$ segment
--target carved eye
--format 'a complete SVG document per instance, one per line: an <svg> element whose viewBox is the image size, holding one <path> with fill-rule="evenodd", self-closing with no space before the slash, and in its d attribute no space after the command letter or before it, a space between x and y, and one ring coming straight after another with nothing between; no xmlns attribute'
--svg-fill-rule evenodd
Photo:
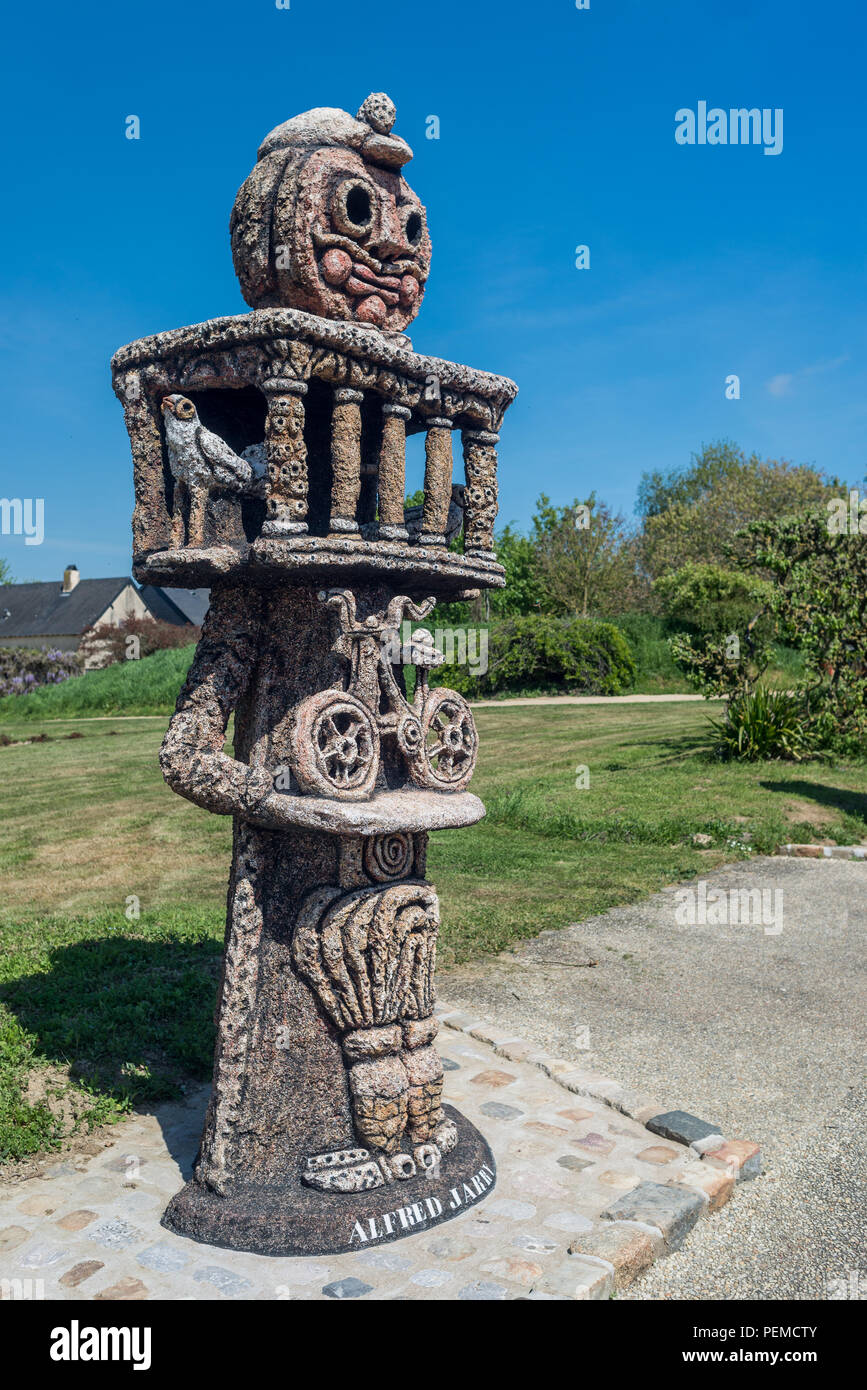
<svg viewBox="0 0 867 1390"><path fill-rule="evenodd" d="M337 229L346 234L357 237L370 229L373 219L374 200L370 187L362 181L353 179L342 182L336 190L332 204L332 217Z"/></svg>
<svg viewBox="0 0 867 1390"><path fill-rule="evenodd" d="M406 234L408 242L414 246L420 242L423 231L423 221L421 216L417 210L411 210L406 221Z"/></svg>

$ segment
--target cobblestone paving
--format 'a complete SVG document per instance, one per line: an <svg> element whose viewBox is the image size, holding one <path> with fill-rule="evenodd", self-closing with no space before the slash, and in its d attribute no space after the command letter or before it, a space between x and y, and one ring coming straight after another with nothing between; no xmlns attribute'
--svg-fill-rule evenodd
<svg viewBox="0 0 867 1390"><path fill-rule="evenodd" d="M332 1257L270 1258L205 1246L167 1232L158 1224L166 1203L191 1172L208 1090L200 1087L181 1104L164 1106L154 1115L138 1115L89 1145L90 1152L48 1164L42 1175L0 1187L0 1289L2 1296L74 1300L305 1300L329 1298L476 1300L607 1298L686 1238L697 1217L712 1213L731 1193L734 1179L722 1164L714 1166L683 1144L664 1139L597 1097L573 1094L567 1087L582 1084L572 1065L533 1056L531 1047L496 1029L481 1028L491 1043L470 1036L474 1021L441 1010L450 1020L438 1039L446 1070L446 1099L460 1108L486 1134L498 1164L497 1185L459 1216L392 1243ZM596 1088L621 1098L629 1093L604 1079Z"/></svg>

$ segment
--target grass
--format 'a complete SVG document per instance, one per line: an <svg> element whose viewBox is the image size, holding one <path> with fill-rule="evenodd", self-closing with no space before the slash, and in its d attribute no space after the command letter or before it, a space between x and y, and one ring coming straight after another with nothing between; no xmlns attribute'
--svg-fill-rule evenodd
<svg viewBox="0 0 867 1390"><path fill-rule="evenodd" d="M0 697L0 725L6 721L61 719L122 713L128 715L169 713L173 710L179 689L193 656L195 644L162 651L137 661L121 662L100 670L90 671L54 686L45 686L25 696L12 695Z"/></svg>
<svg viewBox="0 0 867 1390"><path fill-rule="evenodd" d="M156 759L165 719L0 719L0 813L0 1158L15 1159L61 1146L75 1133L117 1119L132 1107L175 1095L188 1082L211 1074L213 1001L222 942L231 831L230 819L209 815L169 792L161 780ZM857 842L867 837L863 767L840 763L721 765L710 760L706 706L688 703L659 706L495 706L477 710L482 752L473 787L488 804L488 818L476 827L432 835L428 870L442 903L441 964L446 965L501 951L547 927L559 927L786 840ZM576 788L580 766L588 770L589 786ZM691 843L696 832L711 837L703 849Z"/></svg>
<svg viewBox="0 0 867 1390"><path fill-rule="evenodd" d="M163 651L134 662L122 662L101 670L90 671L55 686L42 687L27 696L0 696L0 724L116 715L167 715L172 712L179 688L193 657L194 645ZM659 619L640 614L628 614L615 621L626 636L639 671L627 693L684 693L688 688L684 677L674 662L668 647L666 625ZM764 683L788 689L802 674L802 661L798 652L777 645ZM504 693L502 697L560 694L557 688L530 688ZM449 684L449 666L442 669L441 683Z"/></svg>

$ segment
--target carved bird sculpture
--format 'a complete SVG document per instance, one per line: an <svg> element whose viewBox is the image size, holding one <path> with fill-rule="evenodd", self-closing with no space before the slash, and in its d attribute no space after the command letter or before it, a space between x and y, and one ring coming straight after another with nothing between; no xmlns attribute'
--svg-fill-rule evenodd
<svg viewBox="0 0 867 1390"><path fill-rule="evenodd" d="M189 499L189 513L186 531L186 545L193 547L204 546L205 511L210 492L220 489L256 496L264 496L265 474L264 462L257 456L242 458L219 436L201 425L194 403L179 393L163 397L161 407L165 422L166 441L170 466L175 482L173 545L184 545L183 513L185 497Z"/></svg>

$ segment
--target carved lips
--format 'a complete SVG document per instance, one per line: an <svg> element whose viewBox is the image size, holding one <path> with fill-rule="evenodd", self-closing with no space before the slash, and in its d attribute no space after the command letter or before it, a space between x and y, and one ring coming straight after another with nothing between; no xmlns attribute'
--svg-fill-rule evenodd
<svg viewBox="0 0 867 1390"><path fill-rule="evenodd" d="M331 245L323 254L320 265L323 278L330 286L341 287L353 301L353 316L359 320L379 326L385 322L390 309L398 306L414 315L423 293L422 270L412 262L385 263L388 271L383 270L381 261L373 270L369 262L374 259L369 256L365 262L354 259L350 252L333 244L334 240L314 231L314 239L318 245Z"/></svg>

